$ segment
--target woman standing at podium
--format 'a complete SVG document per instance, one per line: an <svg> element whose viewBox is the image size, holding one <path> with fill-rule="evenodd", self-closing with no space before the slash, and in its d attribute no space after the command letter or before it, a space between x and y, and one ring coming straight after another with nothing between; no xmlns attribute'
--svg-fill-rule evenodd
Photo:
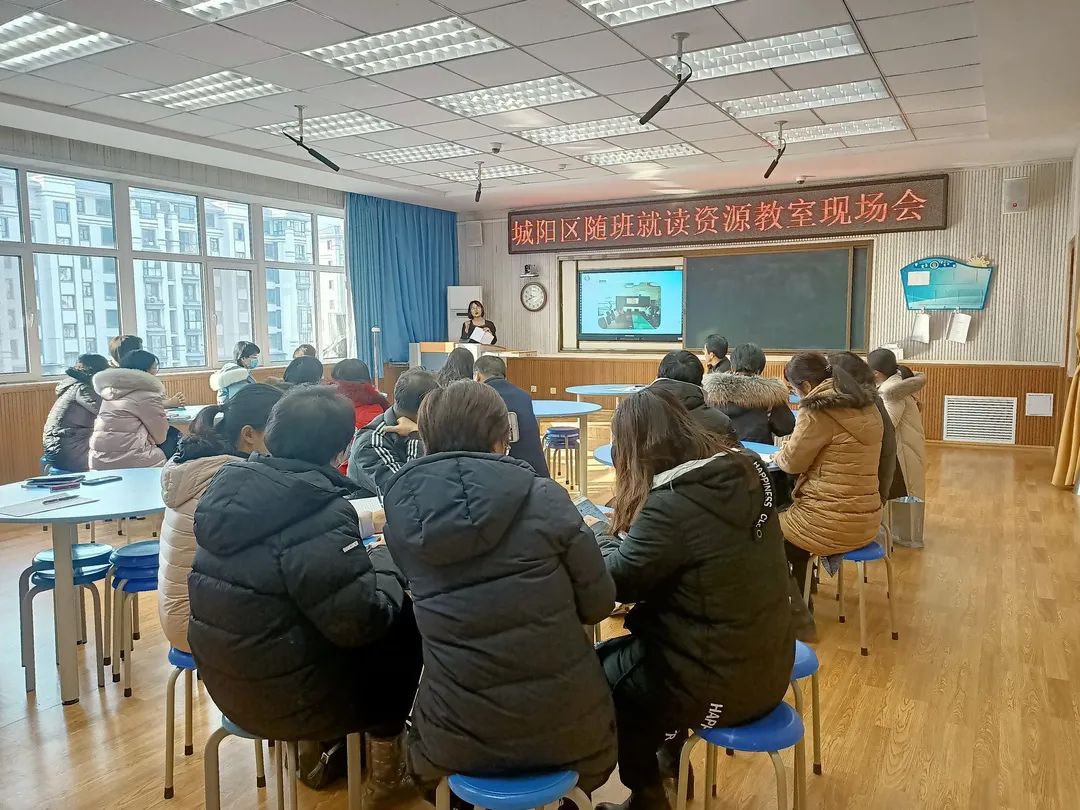
<svg viewBox="0 0 1080 810"><path fill-rule="evenodd" d="M460 342L467 343L482 343L483 341L477 340L472 337L474 330L479 329L491 335L490 344L496 343L496 325L491 321L486 319L484 306L480 301L474 300L469 303L468 311L470 317L463 322Z"/></svg>

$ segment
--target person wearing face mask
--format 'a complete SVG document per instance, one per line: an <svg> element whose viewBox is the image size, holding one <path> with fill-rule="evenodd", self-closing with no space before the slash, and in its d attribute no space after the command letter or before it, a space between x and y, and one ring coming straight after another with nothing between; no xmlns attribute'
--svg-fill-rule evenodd
<svg viewBox="0 0 1080 810"><path fill-rule="evenodd" d="M238 391L243 387L256 381L250 373L259 366L261 350L255 343L248 341L239 341L234 348L233 361L225 363L221 370L211 375L209 382L211 389L217 392L218 404L224 404Z"/></svg>

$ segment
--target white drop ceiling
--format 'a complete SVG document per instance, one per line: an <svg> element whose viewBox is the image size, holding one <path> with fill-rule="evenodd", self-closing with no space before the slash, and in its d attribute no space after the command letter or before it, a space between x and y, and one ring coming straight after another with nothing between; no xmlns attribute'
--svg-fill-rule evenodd
<svg viewBox="0 0 1080 810"><path fill-rule="evenodd" d="M965 0L740 0L614 28L570 0L284 0L211 23L178 9L192 3L161 0L0 0L0 25L34 11L130 40L130 44L27 72L0 69L0 124L478 214L538 204L700 192L750 185L787 184L798 174L817 180L1071 156L1080 137L1080 72L1072 62L1080 32L1075 0ZM864 53L689 82L646 128L592 140L538 145L521 136L531 130L639 115L675 84L662 62L674 52L673 33L687 30L689 52L844 24L853 28ZM457 16L502 44L490 52L363 76L303 52ZM460 114L462 107L437 103L439 97L552 77L565 77L585 90L587 97L502 112ZM736 99L866 81L883 82L885 98L733 119L719 105ZM160 90L226 70L285 91L212 107L176 109L143 100ZM308 141L342 167L339 175L326 170L270 127L292 121L299 103L310 117L361 112L388 123L387 129ZM776 117L798 128L880 119L899 120L899 130L793 143L770 182L760 177L773 152L761 133L772 134ZM479 158L486 168L483 201L475 204L473 182L446 179L474 176ZM595 154L634 149L642 162L609 165ZM415 155L419 162L386 164L387 158Z"/></svg>

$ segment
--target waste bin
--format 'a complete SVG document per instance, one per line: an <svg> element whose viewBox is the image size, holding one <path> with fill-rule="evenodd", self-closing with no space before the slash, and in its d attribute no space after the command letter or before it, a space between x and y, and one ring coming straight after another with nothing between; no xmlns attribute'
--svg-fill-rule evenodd
<svg viewBox="0 0 1080 810"><path fill-rule="evenodd" d="M890 523L890 529L893 535L893 542L898 545L916 548L923 548L924 515L925 503L922 499L912 496L906 496L889 500Z"/></svg>

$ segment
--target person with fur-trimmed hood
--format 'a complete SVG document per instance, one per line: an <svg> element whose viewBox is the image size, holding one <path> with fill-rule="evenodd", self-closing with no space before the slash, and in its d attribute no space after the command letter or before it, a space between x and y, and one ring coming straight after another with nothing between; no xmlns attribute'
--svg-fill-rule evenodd
<svg viewBox="0 0 1080 810"><path fill-rule="evenodd" d="M733 428L740 440L772 445L775 436L788 436L795 430L795 417L789 407L787 387L779 380L761 376L766 364L765 353L756 344L746 343L735 347L730 356L732 369L730 373L712 373L705 375L702 384L707 404L722 411L730 420Z"/></svg>

